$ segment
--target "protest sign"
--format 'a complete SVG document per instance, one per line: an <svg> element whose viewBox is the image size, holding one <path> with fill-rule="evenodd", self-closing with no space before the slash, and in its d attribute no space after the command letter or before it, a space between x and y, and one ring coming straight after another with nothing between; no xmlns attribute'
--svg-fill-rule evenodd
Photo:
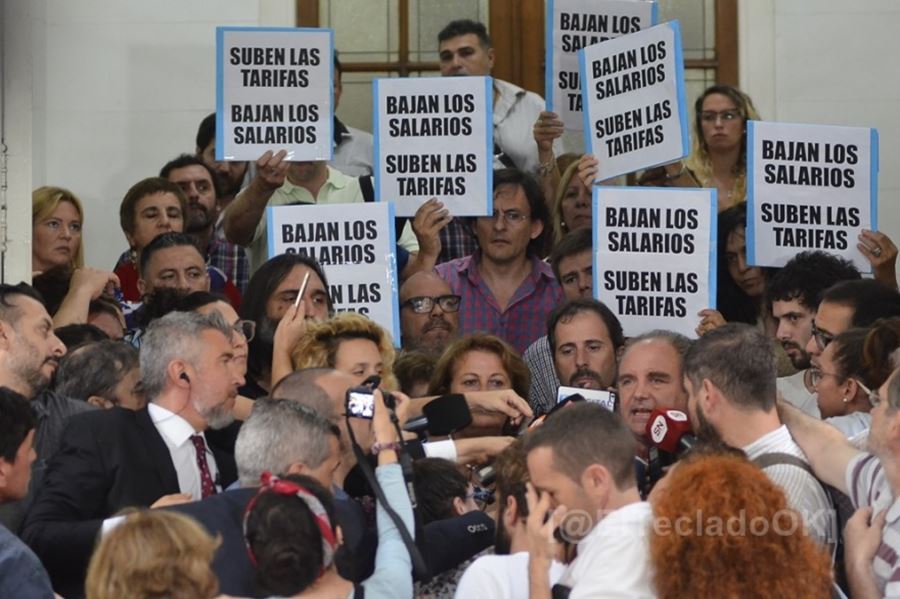
<svg viewBox="0 0 900 599"><path fill-rule="evenodd" d="M619 318L626 336L635 336L653 329L666 329L696 338L695 328L699 322L698 311L716 306L716 224L717 204L716 189L593 187L594 259L594 297L605 303Z"/></svg>
<svg viewBox="0 0 900 599"><path fill-rule="evenodd" d="M680 31L677 20L587 47L579 52L586 148L600 161L596 181L601 181L638 170L672 162L687 156L689 149L689 134L685 103L683 66Z"/></svg>
<svg viewBox="0 0 900 599"><path fill-rule="evenodd" d="M338 204L278 206L267 208L268 244L269 257L289 252L303 254L318 260L328 278L329 292L336 312L353 311L365 314L388 331L392 332L395 345L400 344L396 248L393 207L390 203Z"/></svg>
<svg viewBox="0 0 900 599"><path fill-rule="evenodd" d="M330 160L333 152L333 32L328 29L217 27L217 65L216 160L255 161L268 150L287 150L287 161Z"/></svg>
<svg viewBox="0 0 900 599"><path fill-rule="evenodd" d="M791 124L751 121L747 125L747 177L748 181L747 252L748 264L760 266L782 266L798 253L807 250L821 250L849 260L862 272L871 272L871 264L857 248L860 229L877 229L878 134L876 130L868 128Z"/></svg>
<svg viewBox="0 0 900 599"><path fill-rule="evenodd" d="M450 77L446 78L399 78L374 80L375 150L375 185L378 200L395 202L397 217L412 217L420 205L432 197L438 198L453 216L485 216L492 212L493 136L493 90L491 77Z"/></svg>
<svg viewBox="0 0 900 599"><path fill-rule="evenodd" d="M582 100L578 56L579 49L644 29L657 23L657 5L656 1L632 0L548 0L546 11L546 36L545 87L547 110L558 113L567 130L579 131L583 129Z"/></svg>

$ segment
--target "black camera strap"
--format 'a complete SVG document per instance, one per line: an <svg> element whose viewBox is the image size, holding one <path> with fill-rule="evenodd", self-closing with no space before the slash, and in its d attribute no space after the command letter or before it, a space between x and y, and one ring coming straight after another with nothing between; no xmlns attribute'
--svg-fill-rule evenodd
<svg viewBox="0 0 900 599"><path fill-rule="evenodd" d="M403 521L389 503L362 448L358 443L347 415L347 428L354 454L356 457L358 466L369 484L378 502L383 508L397 528L403 542L410 556L413 568L414 577L421 582L426 582L430 580L430 572L424 559L412 536ZM411 470L411 461L406 451L398 451L398 460L403 471L403 456L410 462L409 466ZM412 484L407 480L407 491ZM413 494L410 501L415 502Z"/></svg>

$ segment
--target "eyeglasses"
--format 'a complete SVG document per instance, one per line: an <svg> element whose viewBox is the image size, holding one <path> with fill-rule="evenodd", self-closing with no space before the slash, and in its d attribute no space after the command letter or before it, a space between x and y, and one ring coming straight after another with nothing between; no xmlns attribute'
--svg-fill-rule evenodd
<svg viewBox="0 0 900 599"><path fill-rule="evenodd" d="M725 122L729 122L742 117L741 113L736 110L727 110L725 111L704 111L700 113L700 119L705 122L710 123L715 123L720 118Z"/></svg>
<svg viewBox="0 0 900 599"><path fill-rule="evenodd" d="M835 339L835 335L819 330L813 320L811 329L813 338L815 339L818 350L822 351Z"/></svg>
<svg viewBox="0 0 900 599"><path fill-rule="evenodd" d="M251 320L238 320L232 327L233 330L245 337L246 341L249 342L254 338L255 334L256 323Z"/></svg>
<svg viewBox="0 0 900 599"><path fill-rule="evenodd" d="M867 396L867 398L872 408L876 408L882 401L880 397L877 392L873 391L867 387L864 383L857 378L854 378L856 382Z"/></svg>
<svg viewBox="0 0 900 599"><path fill-rule="evenodd" d="M501 219L508 225L517 225L526 221L530 217L517 210L509 210L507 211L494 211L490 217L481 217L493 220Z"/></svg>
<svg viewBox="0 0 900 599"><path fill-rule="evenodd" d="M809 370L810 374L810 382L812 387L816 388L821 382L825 377L830 376L835 378L839 381L843 380L841 376L835 373L825 372L817 368L812 368Z"/></svg>
<svg viewBox="0 0 900 599"><path fill-rule="evenodd" d="M461 300L461 295L449 294L436 297L425 296L421 296L410 298L404 302L401 307L411 307L415 313L419 314L430 313L436 304L445 312L458 312Z"/></svg>

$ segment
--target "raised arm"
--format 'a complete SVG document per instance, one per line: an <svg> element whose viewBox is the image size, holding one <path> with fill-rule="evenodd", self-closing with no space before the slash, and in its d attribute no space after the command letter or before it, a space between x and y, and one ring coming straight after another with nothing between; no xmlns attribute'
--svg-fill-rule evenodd
<svg viewBox="0 0 900 599"><path fill-rule="evenodd" d="M283 185L289 163L285 161L286 151L282 150L275 154L271 151L264 153L257 161L257 174L248 186L238 194L225 210L223 225L226 237L230 242L247 247L253 240L254 234L273 192Z"/></svg>
<svg viewBox="0 0 900 599"><path fill-rule="evenodd" d="M846 471L851 460L862 452L853 447L841 432L827 423L809 416L783 400L778 401L778 411L782 421L786 424L793 438L806 455L817 477L849 496L846 480Z"/></svg>

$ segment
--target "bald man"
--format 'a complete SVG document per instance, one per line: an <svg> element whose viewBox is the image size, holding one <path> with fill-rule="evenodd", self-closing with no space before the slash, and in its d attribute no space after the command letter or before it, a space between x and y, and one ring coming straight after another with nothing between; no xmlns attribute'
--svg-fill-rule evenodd
<svg viewBox="0 0 900 599"><path fill-rule="evenodd" d="M404 350L419 350L436 357L440 355L448 344L458 336L459 321L460 296L453 294L449 285L439 276L432 272L419 272L408 278L399 289L402 346Z"/></svg>

